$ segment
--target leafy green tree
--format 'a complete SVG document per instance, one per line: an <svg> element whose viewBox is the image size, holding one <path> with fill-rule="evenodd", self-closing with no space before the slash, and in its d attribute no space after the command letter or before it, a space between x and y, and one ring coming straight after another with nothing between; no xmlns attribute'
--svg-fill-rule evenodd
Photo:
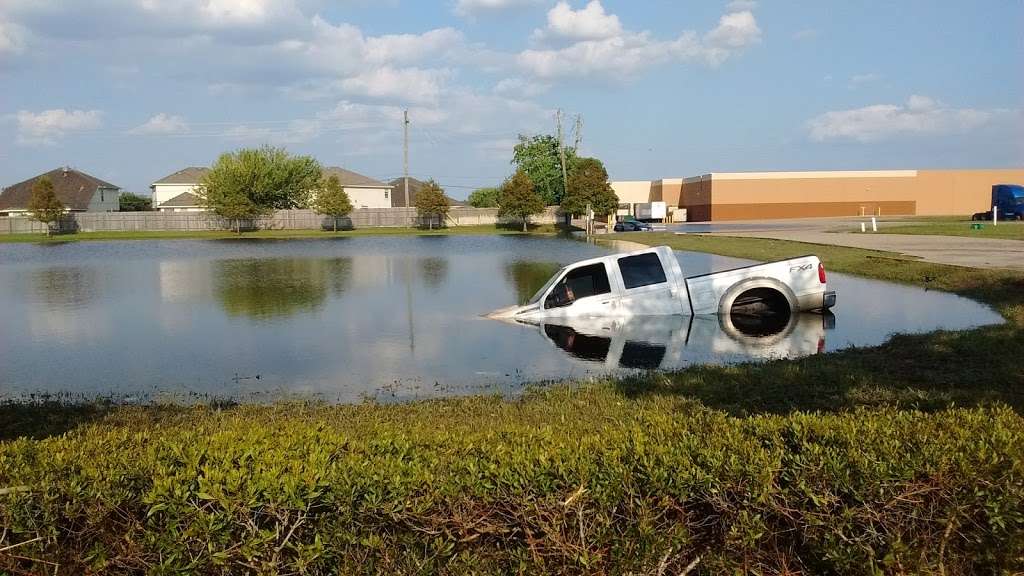
<svg viewBox="0 0 1024 576"><path fill-rule="evenodd" d="M442 223L450 208L449 202L443 190L436 181L430 178L422 187L417 194L415 200L418 215L421 219L426 218L428 222L428 228L432 228L433 219L437 217Z"/></svg>
<svg viewBox="0 0 1024 576"><path fill-rule="evenodd" d="M321 167L315 159L307 156L291 156L282 148L264 146L257 149L244 149L220 155L197 189L204 206L217 215L235 222L237 230L241 232L240 221L269 214L276 210L298 208L308 205L310 193L319 185L322 175Z"/></svg>
<svg viewBox="0 0 1024 576"><path fill-rule="evenodd" d="M119 195L119 210L123 212L146 211L152 210L152 202L151 198L127 192Z"/></svg>
<svg viewBox="0 0 1024 576"><path fill-rule="evenodd" d="M608 174L601 161L595 158L576 158L571 167L568 178L568 190L561 204L563 213L578 215L585 214L588 204L596 215L605 215L612 214L618 209L618 198L608 180Z"/></svg>
<svg viewBox="0 0 1024 576"><path fill-rule="evenodd" d="M559 151L558 139L551 135L539 135L531 137L520 135L519 142L514 148L512 163L516 166L518 170L523 170L530 178L546 205L560 205L564 193L563 176ZM576 157L576 152L573 148L565 147L564 151L567 169Z"/></svg>
<svg viewBox="0 0 1024 576"><path fill-rule="evenodd" d="M65 206L56 195L53 184L49 177L44 176L38 179L34 185L28 205L28 212L31 219L38 221L47 225L47 235L51 235L53 224L59 222L65 212Z"/></svg>
<svg viewBox="0 0 1024 576"><path fill-rule="evenodd" d="M315 211L320 214L332 216L334 225L334 231L337 231L338 218L348 215L353 209L350 199L342 186L337 176L332 175L322 182L316 193L312 203Z"/></svg>
<svg viewBox="0 0 1024 576"><path fill-rule="evenodd" d="M481 208L492 208L498 206L499 189L492 187L485 187L473 191L469 196L467 201L470 206Z"/></svg>
<svg viewBox="0 0 1024 576"><path fill-rule="evenodd" d="M499 200L498 217L508 216L522 219L523 231L527 231L529 216L543 212L545 208L545 202L537 192L533 183L529 176L524 170L520 169L502 184Z"/></svg>

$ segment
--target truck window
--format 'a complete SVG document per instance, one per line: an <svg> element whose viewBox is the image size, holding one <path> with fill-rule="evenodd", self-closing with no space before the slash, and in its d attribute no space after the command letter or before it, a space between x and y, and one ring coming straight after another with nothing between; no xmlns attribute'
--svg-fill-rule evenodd
<svg viewBox="0 0 1024 576"><path fill-rule="evenodd" d="M572 270L557 284L545 300L545 308L561 307L571 305L574 301L585 297L610 293L610 285L604 263L597 263Z"/></svg>
<svg viewBox="0 0 1024 576"><path fill-rule="evenodd" d="M657 254L652 252L620 258L618 262L625 288L629 289L667 282L664 269Z"/></svg>

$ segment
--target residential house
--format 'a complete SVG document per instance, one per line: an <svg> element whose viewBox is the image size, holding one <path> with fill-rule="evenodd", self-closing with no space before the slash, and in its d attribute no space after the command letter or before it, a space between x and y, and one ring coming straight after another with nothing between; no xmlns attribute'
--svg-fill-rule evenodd
<svg viewBox="0 0 1024 576"><path fill-rule="evenodd" d="M426 183L413 177L409 177L408 185L410 201L406 202L405 197L404 177L392 179L389 183L393 190L391 207L410 207L414 206L416 197L419 191ZM465 206L466 202L453 199L446 195L450 206Z"/></svg>
<svg viewBox="0 0 1024 576"><path fill-rule="evenodd" d="M110 212L119 210L120 187L75 169L65 166L34 177L5 188L0 193L0 216L15 215L26 213L33 189L38 180L47 176L53 184L56 196L70 212Z"/></svg>
<svg viewBox="0 0 1024 576"><path fill-rule="evenodd" d="M391 207L392 186L355 172L338 167L324 167L323 172L323 177L328 178L332 176L336 176L349 198L353 208L386 208Z"/></svg>
<svg viewBox="0 0 1024 576"><path fill-rule="evenodd" d="M151 185L153 208L160 211L174 212L185 211L199 211L204 210L200 205L196 190L209 169L205 167L187 167L158 180Z"/></svg>

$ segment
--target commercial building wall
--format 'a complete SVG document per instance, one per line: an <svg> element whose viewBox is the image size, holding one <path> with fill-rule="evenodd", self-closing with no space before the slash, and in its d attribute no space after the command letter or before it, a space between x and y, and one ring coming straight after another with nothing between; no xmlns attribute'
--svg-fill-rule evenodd
<svg viewBox="0 0 1024 576"><path fill-rule="evenodd" d="M853 216L870 214L889 215L946 215L967 214L985 210L990 200L991 186L1000 183L1024 183L1024 169L1005 170L873 171L731 173L715 173L683 180L679 197L679 206L687 209L688 220L692 221L841 216Z"/></svg>
<svg viewBox="0 0 1024 576"><path fill-rule="evenodd" d="M630 204L645 203L651 201L652 189L653 182L645 180L643 181L614 181L610 183L613 190L618 198L619 203L624 204Z"/></svg>

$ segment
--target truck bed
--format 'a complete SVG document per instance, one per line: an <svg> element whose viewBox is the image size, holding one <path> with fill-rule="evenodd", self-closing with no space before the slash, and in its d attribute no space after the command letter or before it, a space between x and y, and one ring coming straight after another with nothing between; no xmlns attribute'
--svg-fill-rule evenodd
<svg viewBox="0 0 1024 576"><path fill-rule="evenodd" d="M818 267L820 262L816 256L808 255L783 260L740 267L728 270L687 277L685 281L691 310L693 314L716 314L722 312L720 304L727 291L742 282L757 279L773 280L790 289L795 297L799 310L815 310L823 307L822 302L823 285L820 281Z"/></svg>

